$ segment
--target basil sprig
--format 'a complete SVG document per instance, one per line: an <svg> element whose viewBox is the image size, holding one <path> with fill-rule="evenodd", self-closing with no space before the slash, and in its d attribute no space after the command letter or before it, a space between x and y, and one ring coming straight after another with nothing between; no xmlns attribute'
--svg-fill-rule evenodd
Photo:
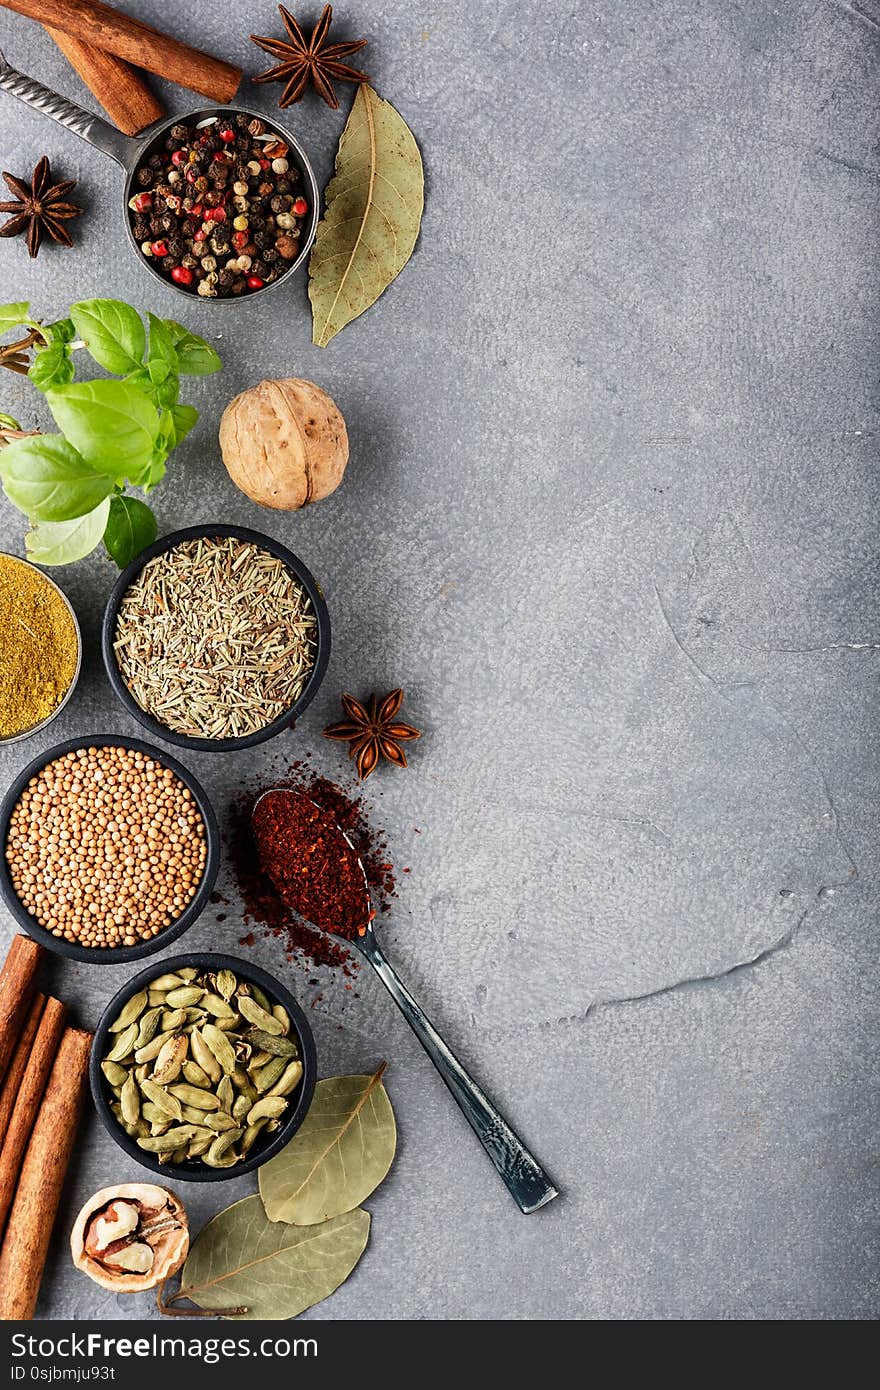
<svg viewBox="0 0 880 1390"><path fill-rule="evenodd" d="M27 555L42 565L61 565L82 558L103 541L108 554L123 569L156 535L156 521L150 506L125 491L130 486L148 493L164 478L168 456L197 422L198 411L179 401L181 376L211 375L223 364L212 346L177 322L147 313L147 325L133 307L115 299L91 299L72 305L68 317L51 324L36 324L27 302L0 306L0 335L23 326L40 332L27 376L44 396L59 433L34 434L11 440L0 452L0 481L9 500L28 517L32 528L26 537ZM74 353L82 348L111 376L76 382Z"/></svg>

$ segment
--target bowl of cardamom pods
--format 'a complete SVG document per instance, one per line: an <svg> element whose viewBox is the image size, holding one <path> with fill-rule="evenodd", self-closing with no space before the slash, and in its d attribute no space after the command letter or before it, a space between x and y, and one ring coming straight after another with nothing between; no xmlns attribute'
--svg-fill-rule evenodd
<svg viewBox="0 0 880 1390"><path fill-rule="evenodd" d="M109 1001L95 1033L90 1060L90 1088L101 1120L119 1146L142 1165L175 1181L215 1181L253 1171L281 1150L301 1126L310 1105L316 1081L316 1055L310 1024L290 992L277 979L250 963L221 953L192 953L171 958L138 974Z"/></svg>

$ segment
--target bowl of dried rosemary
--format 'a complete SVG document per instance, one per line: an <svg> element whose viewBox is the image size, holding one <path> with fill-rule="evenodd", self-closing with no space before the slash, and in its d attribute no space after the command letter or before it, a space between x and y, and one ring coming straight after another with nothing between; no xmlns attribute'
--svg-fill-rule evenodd
<svg viewBox="0 0 880 1390"><path fill-rule="evenodd" d="M249 962L220 953L193 953L172 957L136 975L109 1001L95 1033L90 1058L90 1087L99 1116L112 1137L131 1158L174 1181L216 1181L253 1171L283 1148L302 1124L312 1099L317 1075L315 1046L309 1022L290 992L276 978Z"/></svg>
<svg viewBox="0 0 880 1390"><path fill-rule="evenodd" d="M256 745L291 727L316 694L325 673L330 653L330 619L321 589L303 562L279 542L261 532L225 524L212 524L177 531L149 545L119 577L106 606L102 635L103 657L110 683L126 709L151 733L167 741L199 751L232 751Z"/></svg>

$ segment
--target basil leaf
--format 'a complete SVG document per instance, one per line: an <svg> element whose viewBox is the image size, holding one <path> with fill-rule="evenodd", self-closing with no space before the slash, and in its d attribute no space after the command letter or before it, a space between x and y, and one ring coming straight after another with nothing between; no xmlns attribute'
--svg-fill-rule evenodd
<svg viewBox="0 0 880 1390"><path fill-rule="evenodd" d="M171 372L165 380L154 388L154 394L158 406L165 408L170 408L176 405L179 395L179 378L176 372Z"/></svg>
<svg viewBox="0 0 880 1390"><path fill-rule="evenodd" d="M204 375L211 374L221 369L222 363L216 351L203 339L191 333L175 320L167 319L163 321L169 332L177 357L177 368L182 375Z"/></svg>
<svg viewBox="0 0 880 1390"><path fill-rule="evenodd" d="M72 384L47 392L47 402L58 426L77 450L97 468L115 478L134 475L148 464L154 452L159 426L158 415L149 400L130 382L111 380L96 380Z"/></svg>
<svg viewBox="0 0 880 1390"><path fill-rule="evenodd" d="M55 386L67 384L73 380L75 371L68 344L62 339L53 339L48 345L37 352L28 371L28 377L39 390L45 391Z"/></svg>
<svg viewBox="0 0 880 1390"><path fill-rule="evenodd" d="M146 344L146 334L139 314L130 306L120 301L111 299L91 299L72 305L70 315L77 333L96 362L110 372L120 375L126 374L141 364Z"/></svg>
<svg viewBox="0 0 880 1390"><path fill-rule="evenodd" d="M133 497L124 495L111 497L109 515L103 537L107 552L120 569L124 569L140 552L156 538L157 532L156 519L152 511L145 503Z"/></svg>
<svg viewBox="0 0 880 1390"><path fill-rule="evenodd" d="M170 330L166 322L149 311L147 315L149 326L149 344L148 365L155 362L164 362L171 370L177 370L178 364L174 341Z"/></svg>
<svg viewBox="0 0 880 1390"><path fill-rule="evenodd" d="M0 475L7 498L32 520L57 522L81 516L89 512L113 491L113 479L94 469L63 437L43 434L13 441L0 452Z"/></svg>
<svg viewBox="0 0 880 1390"><path fill-rule="evenodd" d="M19 325L30 322L29 317L29 305L27 301L14 303L0 306L0 335Z"/></svg>
<svg viewBox="0 0 880 1390"><path fill-rule="evenodd" d="M82 558L93 550L99 544L105 528L110 507L110 499L104 499L96 508L82 516L71 520L56 522L40 522L25 538L26 553L29 559L38 564L48 566L67 564Z"/></svg>
<svg viewBox="0 0 880 1390"><path fill-rule="evenodd" d="M195 425L199 417L199 411L190 405L173 405L170 412L174 426L174 447L180 444L183 439Z"/></svg>
<svg viewBox="0 0 880 1390"><path fill-rule="evenodd" d="M56 321L49 325L44 325L41 330L48 341L69 343L73 341L76 336L76 330L72 320L68 318Z"/></svg>

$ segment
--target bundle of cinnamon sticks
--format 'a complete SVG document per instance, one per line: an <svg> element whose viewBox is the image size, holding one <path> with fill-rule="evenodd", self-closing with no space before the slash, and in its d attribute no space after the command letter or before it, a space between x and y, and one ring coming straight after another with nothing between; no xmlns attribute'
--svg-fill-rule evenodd
<svg viewBox="0 0 880 1390"><path fill-rule="evenodd" d="M149 87L141 68L207 96L212 101L222 105L233 100L242 76L241 69L192 47L96 0L0 0L1 5L41 23L118 127L126 134L135 135L164 114L162 104Z"/></svg>
<svg viewBox="0 0 880 1390"><path fill-rule="evenodd" d="M0 972L0 1320L25 1319L33 1316L55 1219L85 1097L91 1033L66 1025L64 1004L37 991L37 974L45 951L26 936L16 936Z"/></svg>

